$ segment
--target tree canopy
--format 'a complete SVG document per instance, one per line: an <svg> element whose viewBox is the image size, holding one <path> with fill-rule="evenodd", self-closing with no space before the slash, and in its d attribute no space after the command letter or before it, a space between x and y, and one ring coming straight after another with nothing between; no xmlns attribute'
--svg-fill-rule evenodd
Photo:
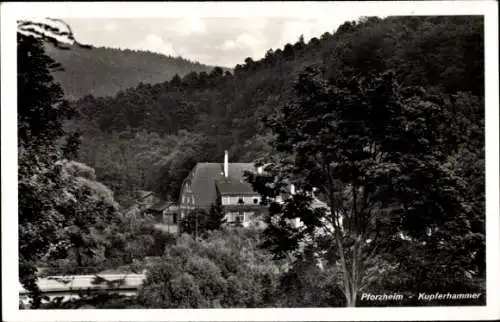
<svg viewBox="0 0 500 322"><path fill-rule="evenodd" d="M62 165L59 161L64 157L61 145L56 141L64 136L63 124L64 120L74 115L75 111L68 103L62 99L62 91L59 85L55 83L50 73L50 68L56 65L55 61L44 54L41 42L31 36L18 35L18 165L19 221L19 260L21 281L24 287L37 293L36 280L36 269L33 264L46 253L53 245L58 243L62 238L60 229L65 221L64 215L58 211L60 204L68 202L68 196L65 189L67 185L66 179L60 175Z"/></svg>
<svg viewBox="0 0 500 322"><path fill-rule="evenodd" d="M474 267L476 255L483 249L480 241L484 236L484 226L480 228L485 209L474 208L474 202L468 199L467 178L461 176L461 167L452 161L458 155L460 146L470 141L456 134L457 114L442 96L428 93L421 87L408 87L399 85L395 74L391 71L369 77L337 78L336 82L325 80L322 71L308 68L299 76L295 87L296 99L282 106L278 113L268 119L268 125L277 136L273 142L279 154L270 155L262 161L270 164L266 175L247 174L255 189L270 200L266 245L278 256L291 252L312 248L316 255L331 265L337 266L342 273L342 288L348 306L354 306L360 292L370 286L381 270L390 269L394 272L401 267L416 273L414 279L406 275L415 284L425 274L430 290L442 290L451 285L467 283L470 272L479 273ZM301 191L281 204L271 199L285 192L284 187L292 182ZM328 207L312 208L313 194L323 197ZM298 227L292 225L290 219L299 218L302 224ZM459 245L477 245L471 249Z"/></svg>

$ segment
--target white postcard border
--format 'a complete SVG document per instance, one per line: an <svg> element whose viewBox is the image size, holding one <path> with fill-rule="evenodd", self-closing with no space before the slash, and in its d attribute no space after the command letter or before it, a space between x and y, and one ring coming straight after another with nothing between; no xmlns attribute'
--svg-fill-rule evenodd
<svg viewBox="0 0 500 322"><path fill-rule="evenodd" d="M500 225L499 206L499 161L498 38L498 7L496 1L439 1L373 2L262 2L246 3L242 2L162 3L117 2L75 3L68 2L22 3L1 3L1 73L2 93L1 97L2 167L2 298L3 318L7 321L210 321L313 321L358 320L452 320L491 319L500 317L500 267L499 262L500 246L499 229ZM17 19L29 17L96 18L171 17L195 16L210 17L267 16L281 17L285 16L316 17L320 15L338 15L353 11L361 16L420 15L485 15L486 145L486 189L487 291L487 305L483 307L435 307L401 308L251 309L233 309L113 310L19 310L18 306L17 195L17 156L16 75L15 32Z"/></svg>

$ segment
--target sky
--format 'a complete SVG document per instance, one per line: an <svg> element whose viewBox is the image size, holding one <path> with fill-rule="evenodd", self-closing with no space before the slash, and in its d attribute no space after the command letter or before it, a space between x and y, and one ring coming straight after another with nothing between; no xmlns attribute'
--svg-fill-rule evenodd
<svg viewBox="0 0 500 322"><path fill-rule="evenodd" d="M209 65L233 68L237 63L243 63L246 57L250 57L255 60L263 57L268 49L283 48L286 43L295 43L302 34L306 42L313 37L319 37L326 32L333 33L339 25L348 20L357 20L360 16L345 14L334 16L313 18L279 17L201 17L191 16L183 18L170 17L162 18L119 18L115 19L95 18L84 18L62 19L70 25L78 42L99 46L145 50L173 56L180 56Z"/></svg>

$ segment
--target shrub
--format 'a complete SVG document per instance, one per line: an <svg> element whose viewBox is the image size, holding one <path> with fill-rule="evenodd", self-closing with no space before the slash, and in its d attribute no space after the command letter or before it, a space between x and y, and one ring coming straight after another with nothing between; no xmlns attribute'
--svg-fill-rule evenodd
<svg viewBox="0 0 500 322"><path fill-rule="evenodd" d="M241 229L232 229L208 232L205 239L195 239L189 235L185 234L180 237L175 245L166 249L165 254L157 264L147 273L147 277L139 293L138 299L140 304L152 308L191 308L264 307L275 306L275 301L278 282L279 268L273 260L271 255L258 247L259 239L257 231Z"/></svg>

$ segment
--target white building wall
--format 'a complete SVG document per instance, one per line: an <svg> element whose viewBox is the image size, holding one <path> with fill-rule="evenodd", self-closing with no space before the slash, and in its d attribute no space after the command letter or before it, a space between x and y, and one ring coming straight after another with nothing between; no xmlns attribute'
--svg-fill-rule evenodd
<svg viewBox="0 0 500 322"><path fill-rule="evenodd" d="M233 211L231 212L227 212L225 217L226 221L230 223L232 222L236 222L238 217L239 217L243 226L246 227L250 226L251 224L252 223L256 221L255 212L253 211L249 211L241 212L237 211Z"/></svg>
<svg viewBox="0 0 500 322"><path fill-rule="evenodd" d="M257 196L222 196L222 205L240 205L239 200L242 199L244 204L251 205L256 205L260 204L260 200L261 200L260 196L256 195ZM254 198L256 201L256 203L254 203Z"/></svg>

